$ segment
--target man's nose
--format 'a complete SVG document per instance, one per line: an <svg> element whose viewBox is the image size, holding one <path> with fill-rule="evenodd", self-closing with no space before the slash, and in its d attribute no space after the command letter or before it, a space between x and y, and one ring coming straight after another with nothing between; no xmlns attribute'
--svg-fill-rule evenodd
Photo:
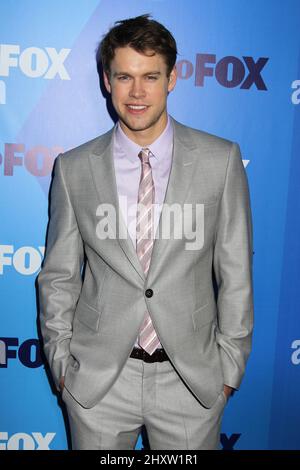
<svg viewBox="0 0 300 470"><path fill-rule="evenodd" d="M130 90L130 96L137 98L139 98L145 96L145 91L142 82L139 80L133 80L131 89Z"/></svg>

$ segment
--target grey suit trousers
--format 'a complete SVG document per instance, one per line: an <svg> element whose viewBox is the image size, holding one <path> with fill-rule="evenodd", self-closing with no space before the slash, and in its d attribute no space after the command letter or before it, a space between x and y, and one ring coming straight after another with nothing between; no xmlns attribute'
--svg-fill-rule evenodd
<svg viewBox="0 0 300 470"><path fill-rule="evenodd" d="M179 449L183 450L194 449L209 450L220 449L220 430L223 413L227 400L223 391L219 396L213 406L209 409L204 407L186 386L172 365L170 361L151 363L146 363L141 360L129 357L116 381L101 401L93 407L88 409L81 406L64 387L62 398L66 405L68 413L73 449L114 450L129 450L135 448L142 425L146 426L151 450L160 450Z"/></svg>

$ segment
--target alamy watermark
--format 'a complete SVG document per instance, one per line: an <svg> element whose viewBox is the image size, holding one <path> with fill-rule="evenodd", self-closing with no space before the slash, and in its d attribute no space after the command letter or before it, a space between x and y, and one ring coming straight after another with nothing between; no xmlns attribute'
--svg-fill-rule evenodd
<svg viewBox="0 0 300 470"><path fill-rule="evenodd" d="M96 210L96 216L100 218L96 226L96 235L100 240L108 239L127 239L131 228L131 224L134 224L137 238L148 238L169 240L182 239L186 240L185 245L185 250L198 250L202 248L204 244L204 204L194 203L181 204L177 203L169 204L163 204L162 209L160 204L152 204L150 209L140 204L128 206L126 197L120 197L120 206L123 209L119 211L118 225L117 222L117 211L113 204L105 203L99 205ZM161 208L159 223L155 230L154 215L159 213ZM123 214L128 214L128 227L123 223ZM142 222L136 226L137 218Z"/></svg>

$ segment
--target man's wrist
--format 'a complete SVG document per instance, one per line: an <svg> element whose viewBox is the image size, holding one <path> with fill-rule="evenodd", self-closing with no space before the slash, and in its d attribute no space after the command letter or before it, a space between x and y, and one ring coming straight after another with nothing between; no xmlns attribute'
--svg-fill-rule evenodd
<svg viewBox="0 0 300 470"><path fill-rule="evenodd" d="M64 381L65 377L63 376L62 376L59 382L59 387L61 392L63 391L64 385Z"/></svg>
<svg viewBox="0 0 300 470"><path fill-rule="evenodd" d="M227 398L229 398L233 393L235 389L234 388L229 386L225 384L224 385L224 392Z"/></svg>

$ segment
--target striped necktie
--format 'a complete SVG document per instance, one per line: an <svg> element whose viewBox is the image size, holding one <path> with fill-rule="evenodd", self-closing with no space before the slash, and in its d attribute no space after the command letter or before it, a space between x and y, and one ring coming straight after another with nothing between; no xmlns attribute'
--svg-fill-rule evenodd
<svg viewBox="0 0 300 470"><path fill-rule="evenodd" d="M142 168L138 194L137 222L136 227L136 251L146 277L148 272L150 264L153 245L154 233L154 212L155 190L152 175L152 171L149 160L150 152L149 148L143 148L139 154ZM144 320L139 332L138 344L151 355L157 348L161 346L152 323L149 313L146 310Z"/></svg>

